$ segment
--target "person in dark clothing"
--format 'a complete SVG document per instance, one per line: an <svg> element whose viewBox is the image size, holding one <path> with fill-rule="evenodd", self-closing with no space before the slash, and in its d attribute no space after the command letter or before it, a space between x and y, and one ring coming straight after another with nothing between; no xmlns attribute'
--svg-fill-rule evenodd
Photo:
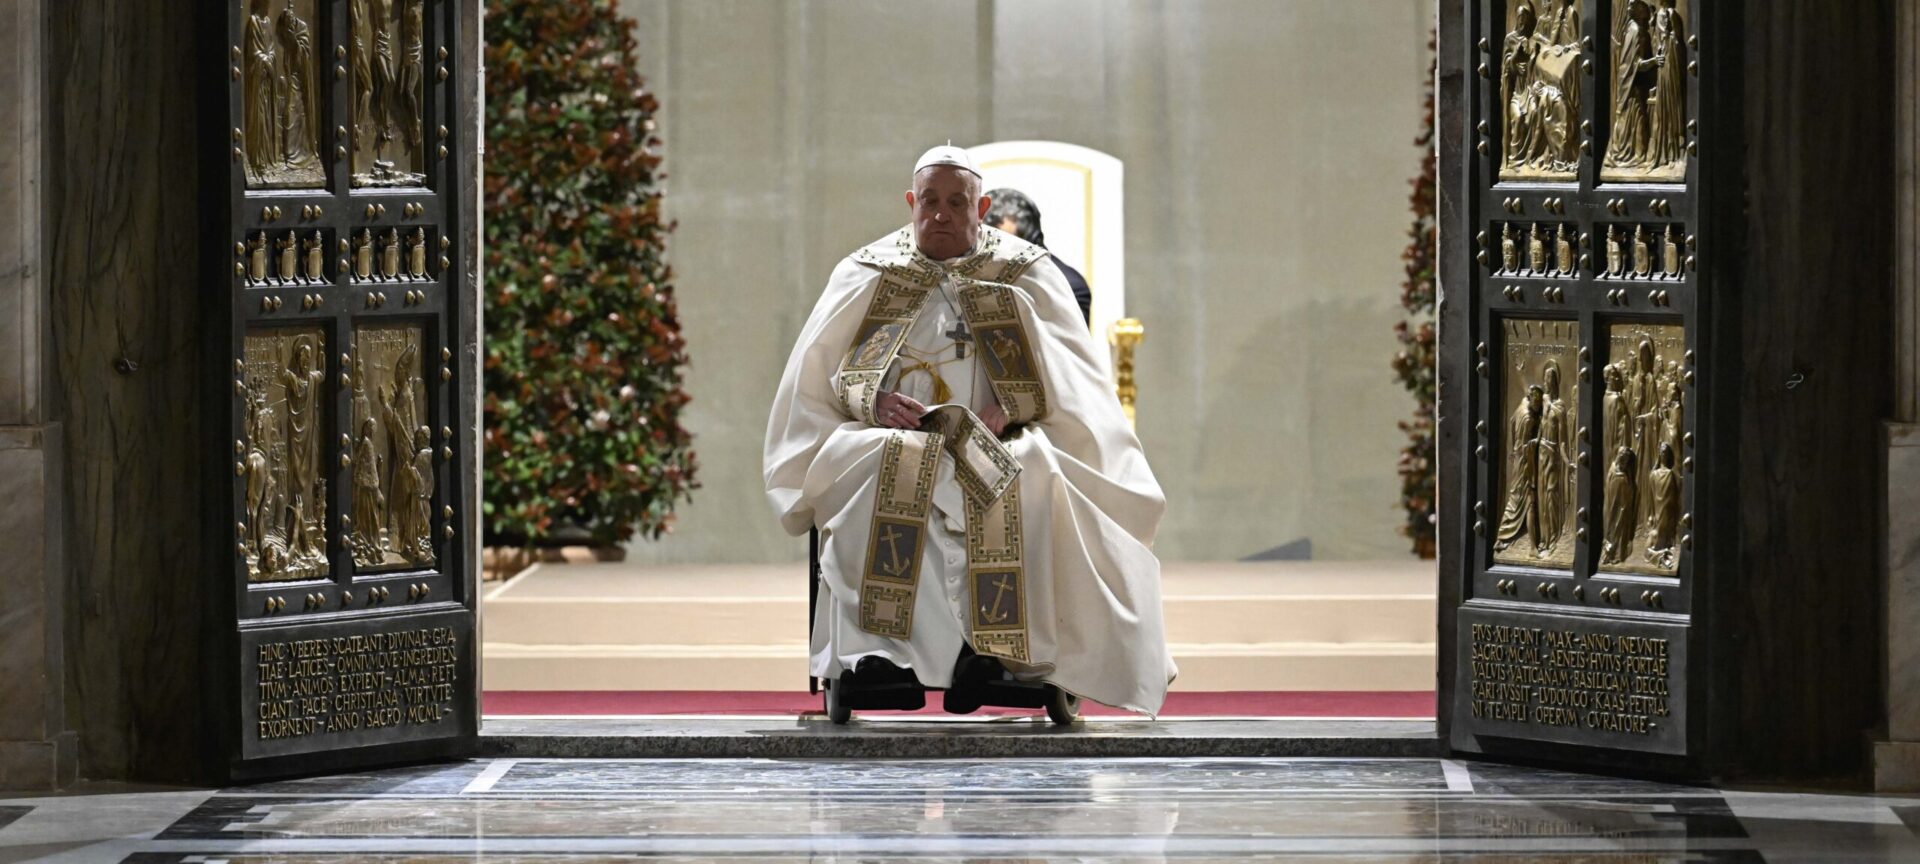
<svg viewBox="0 0 1920 864"><path fill-rule="evenodd" d="M987 224L1046 249L1041 222L1041 214L1034 202L1022 193L1010 188L999 188L986 193L992 203L983 221ZM1050 259L1063 273L1072 289L1083 316L1090 324L1090 288L1083 275L1056 256L1049 254Z"/></svg>

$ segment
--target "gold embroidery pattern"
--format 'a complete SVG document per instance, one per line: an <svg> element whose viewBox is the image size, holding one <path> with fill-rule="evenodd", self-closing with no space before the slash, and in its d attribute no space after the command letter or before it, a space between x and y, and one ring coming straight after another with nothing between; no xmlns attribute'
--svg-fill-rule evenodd
<svg viewBox="0 0 1920 864"><path fill-rule="evenodd" d="M934 287L948 274L968 285L989 286L974 292L973 308L962 309L962 314L983 340L978 344L996 394L1014 422L1028 422L1045 416L1047 400L1010 285L1046 254L1045 250L992 229L984 230L976 252L944 268L916 252L910 226L853 253L855 261L881 269L883 275L835 380L841 404L849 416L878 426L871 413L881 379L905 345L907 334ZM998 325L993 333L979 331L982 323ZM976 282L988 269L993 271L989 280ZM965 286L960 300L968 306Z"/></svg>
<svg viewBox="0 0 1920 864"><path fill-rule="evenodd" d="M911 587L898 587L883 585L863 585L861 599L861 628L878 635L901 639L910 639L914 592Z"/></svg>
<svg viewBox="0 0 1920 864"><path fill-rule="evenodd" d="M843 372L839 377L837 390L843 409L850 416L876 425L873 416L874 403L885 374L880 371L866 372Z"/></svg>
<svg viewBox="0 0 1920 864"><path fill-rule="evenodd" d="M923 258L914 254L914 247L910 225L896 232L887 239L857 250L853 257L857 262L877 267L889 275L923 287L931 287L938 283L939 271Z"/></svg>
<svg viewBox="0 0 1920 864"><path fill-rule="evenodd" d="M929 293L924 287L883 279L876 292L867 313L868 319L912 319L920 309Z"/></svg>
<svg viewBox="0 0 1920 864"><path fill-rule="evenodd" d="M1047 254L1046 250L1036 245L1028 244L1013 253L1010 257L1003 259L1003 265L998 275L990 281L1006 284L1013 284L1035 263Z"/></svg>
<svg viewBox="0 0 1920 864"><path fill-rule="evenodd" d="M1049 408L1037 358L1032 351L1031 342L1021 321L1013 287L1002 283L969 281L958 290L962 314L977 335L981 360L1000 404L1013 422L1031 422L1044 418Z"/></svg>
<svg viewBox="0 0 1920 864"><path fill-rule="evenodd" d="M1022 527L1018 519L1019 511L1018 489L1016 485L1005 492L1006 506L978 507L969 501L967 508L969 563L975 566L993 564L1018 566L1021 562L1022 548Z"/></svg>
<svg viewBox="0 0 1920 864"><path fill-rule="evenodd" d="M879 494L876 500L876 513L912 519L924 519L927 513L946 436L938 433L912 433L902 430L891 434L883 447ZM911 479L911 486L900 481Z"/></svg>
<svg viewBox="0 0 1920 864"><path fill-rule="evenodd" d="M883 445L874 513L860 591L862 629L875 634L903 639L910 638L914 603L930 505L945 437L940 434L894 431Z"/></svg>
<svg viewBox="0 0 1920 864"><path fill-rule="evenodd" d="M848 416L876 425L873 408L884 374L904 345L912 323L923 307L930 292L930 288L902 282L889 272L876 287L863 321L836 374L836 393Z"/></svg>
<svg viewBox="0 0 1920 864"><path fill-rule="evenodd" d="M1003 245L1012 237L993 229L983 230L977 250L967 257L942 267L917 252L909 225L902 228L887 239L856 251L854 257L857 262L877 267L901 280L917 286L932 288L946 273L973 278L984 268L995 261ZM1006 274L1016 261L1023 261L1015 273L1022 272L1044 251L1023 242L1011 258L1002 258L1001 277Z"/></svg>
<svg viewBox="0 0 1920 864"><path fill-rule="evenodd" d="M870 633L900 639L909 638L932 493L942 450L952 455L966 503L970 630L975 651L1023 664L1030 662L1017 476L1021 468L1009 448L990 434L972 413L958 407L926 418L928 433L893 432L883 448L878 491L860 593L861 628ZM1014 422L1037 421L1048 412L1045 391L1011 284L1047 253L992 229L984 232L977 252L944 268L916 253L910 227L854 253L855 261L881 269L883 277L837 376L837 392L849 415L873 424L872 407L886 369L891 366L932 289L949 274L958 280L962 315L979 336L980 357L1000 403Z"/></svg>
<svg viewBox="0 0 1920 864"><path fill-rule="evenodd" d="M998 497L1014 483L1021 469L1010 449L990 433L972 412L952 405L928 414L922 421L925 427L946 435L946 450L954 461L956 478L965 494L973 503L983 506Z"/></svg>
<svg viewBox="0 0 1920 864"><path fill-rule="evenodd" d="M1025 604L1020 501L1017 488L1009 488L1004 495L982 508L969 501L967 507L968 582L970 589L970 628L975 651L1024 664L1030 662Z"/></svg>
<svg viewBox="0 0 1920 864"><path fill-rule="evenodd" d="M938 265L916 251L910 226L896 232L887 239L856 251L854 257L857 262L876 267L910 284L929 288L937 284L943 275L950 274L962 277L1009 284L1015 281L1047 253L1043 248L1021 241L996 229L983 229L978 248L973 254L945 266ZM992 264L1000 265L994 273L983 275Z"/></svg>
<svg viewBox="0 0 1920 864"><path fill-rule="evenodd" d="M889 358L896 350L901 338L906 332L905 326L899 322L868 321L863 327L863 335L856 339L855 346L846 360L845 368L849 370L865 370L884 369Z"/></svg>

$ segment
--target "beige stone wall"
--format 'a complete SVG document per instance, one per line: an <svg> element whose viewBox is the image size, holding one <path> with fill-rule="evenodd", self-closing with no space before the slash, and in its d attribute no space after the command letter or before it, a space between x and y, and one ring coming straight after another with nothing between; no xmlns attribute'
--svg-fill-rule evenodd
<svg viewBox="0 0 1920 864"><path fill-rule="evenodd" d="M692 358L689 425L696 435L703 483L672 536L631 549L639 560L752 562L800 559L805 543L781 534L761 495L761 438L774 385L795 336L836 260L907 219L902 194L911 162L927 145L1027 138L1062 140L1110 152L1127 164L1128 310L1148 327L1139 358L1140 434L1171 503L1157 548L1167 560L1235 559L1304 537L1320 559L1403 556L1406 544L1395 532L1397 422L1412 405L1389 371L1405 230L1431 0L1208 0L1204 2L860 0L621 0L639 23L642 68L661 97L670 212L681 224L670 248Z"/></svg>

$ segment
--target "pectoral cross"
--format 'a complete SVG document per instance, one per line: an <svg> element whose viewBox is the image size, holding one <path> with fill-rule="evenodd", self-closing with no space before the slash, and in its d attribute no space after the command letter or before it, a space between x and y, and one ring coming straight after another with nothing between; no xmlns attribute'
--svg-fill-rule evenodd
<svg viewBox="0 0 1920 864"><path fill-rule="evenodd" d="M967 328L964 318L956 322L951 329L943 334L955 342L956 359L965 359L967 351L967 345L973 341L974 336Z"/></svg>

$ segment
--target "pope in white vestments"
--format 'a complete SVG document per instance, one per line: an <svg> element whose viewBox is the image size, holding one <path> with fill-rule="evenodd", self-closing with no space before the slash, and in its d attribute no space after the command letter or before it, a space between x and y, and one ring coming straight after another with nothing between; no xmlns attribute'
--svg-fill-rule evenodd
<svg viewBox="0 0 1920 864"><path fill-rule="evenodd" d="M949 687L964 644L1023 680L1045 680L1076 696L1149 715L1158 713L1177 670L1165 644L1158 561L1150 550L1166 501L1114 394L1105 348L1092 338L1065 277L1041 248L981 224L989 203L965 151L949 146L930 149L914 170L909 225L845 257L835 269L788 359L770 415L764 466L768 497L789 534L819 528L824 586L813 630L811 674L833 679L871 656L908 670L926 687Z"/></svg>

